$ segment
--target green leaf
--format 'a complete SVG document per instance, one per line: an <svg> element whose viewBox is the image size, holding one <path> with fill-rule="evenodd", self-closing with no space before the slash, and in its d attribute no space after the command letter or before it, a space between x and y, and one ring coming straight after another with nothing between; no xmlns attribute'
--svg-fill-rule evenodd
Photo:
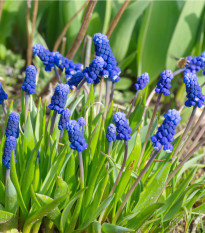
<svg viewBox="0 0 205 233"><path fill-rule="evenodd" d="M9 221L13 218L15 217L15 215L11 213L6 211L0 210L0 221L1 225L3 223L5 223Z"/></svg>
<svg viewBox="0 0 205 233"><path fill-rule="evenodd" d="M193 213L204 214L205 214L205 203L197 207L192 210Z"/></svg>
<svg viewBox="0 0 205 233"><path fill-rule="evenodd" d="M107 223L103 223L102 228L102 232L105 233L113 233L128 232L133 232L134 230L124 227L111 224Z"/></svg>
<svg viewBox="0 0 205 233"><path fill-rule="evenodd" d="M24 217L25 216L29 213L28 212L26 206L23 199L19 183L17 176L15 165L15 161L14 152L13 150L11 157L11 161L10 163L11 169L10 167L11 171L11 179L15 188L17 193L18 203L22 211Z"/></svg>
<svg viewBox="0 0 205 233"><path fill-rule="evenodd" d="M26 138L26 142L25 141L24 139L24 145L27 142L27 145L28 153L31 153L35 146L35 141L34 136L33 129L30 116L30 114L28 111L28 115L25 127L24 138Z"/></svg>
<svg viewBox="0 0 205 233"><path fill-rule="evenodd" d="M120 61L125 57L129 45L133 30L137 20L149 4L149 1L134 1L127 7L119 21L114 31L111 36L110 41L111 47L113 51L113 53L117 60Z"/></svg>
<svg viewBox="0 0 205 233"><path fill-rule="evenodd" d="M172 69L176 68L176 61L170 56L180 57L189 55L193 47L196 37L199 25L200 25L201 21L201 15L203 11L204 5L204 1L195 2L193 1L185 1L184 6L182 10L178 21L168 49L167 59L166 60L166 64L167 68ZM161 21L160 19L160 23L162 23Z"/></svg>
<svg viewBox="0 0 205 233"><path fill-rule="evenodd" d="M5 199L5 210L14 214L16 214L18 208L17 195L15 188L10 178L11 177L9 177L6 184Z"/></svg>
<svg viewBox="0 0 205 233"><path fill-rule="evenodd" d="M115 89L118 90L126 90L130 88L132 84L132 80L128 78L123 78L123 76L120 80L120 82L117 82L115 85Z"/></svg>
<svg viewBox="0 0 205 233"><path fill-rule="evenodd" d="M1 180L0 183L0 204L1 202L4 206L5 200L5 187L3 183L2 182Z"/></svg>
<svg viewBox="0 0 205 233"><path fill-rule="evenodd" d="M28 233L29 233L31 228L33 224L41 218L48 215L51 211L52 211L62 202L71 194L67 194L55 199L51 202L44 206L43 206L36 211L32 214L30 214L26 220L24 225L23 232Z"/></svg>
<svg viewBox="0 0 205 233"><path fill-rule="evenodd" d="M148 72L150 76L150 83L154 81L165 66L168 48L171 38L173 32L177 21L178 15L178 10L176 1L152 1L149 7L146 11L145 17L144 17L140 32L138 47L137 48L138 52L137 57L138 75L139 75L145 72Z"/></svg>
<svg viewBox="0 0 205 233"><path fill-rule="evenodd" d="M152 216L156 210L160 208L160 207L164 205L163 203L154 203L156 204L147 205L147 207L143 208L137 215L137 216L132 219L128 221L127 226L127 227L131 228L135 228L133 229L137 230Z"/></svg>
<svg viewBox="0 0 205 233"><path fill-rule="evenodd" d="M54 194L54 198L56 198L63 195L68 192L68 186L66 182L60 177L58 175L56 183L56 188Z"/></svg>

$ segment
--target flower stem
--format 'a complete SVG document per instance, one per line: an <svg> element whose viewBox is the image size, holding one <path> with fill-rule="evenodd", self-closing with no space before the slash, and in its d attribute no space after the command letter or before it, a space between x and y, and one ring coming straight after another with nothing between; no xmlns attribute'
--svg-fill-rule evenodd
<svg viewBox="0 0 205 233"><path fill-rule="evenodd" d="M50 135L52 136L54 129L57 117L57 113L58 115L57 111L54 110L51 122L50 131Z"/></svg>
<svg viewBox="0 0 205 233"><path fill-rule="evenodd" d="M57 69L55 65L54 67L54 70L59 84L60 82L61 84L61 78Z"/></svg>
<svg viewBox="0 0 205 233"><path fill-rule="evenodd" d="M193 137L201 123L201 121L202 121L205 114L205 108L204 108L197 122L191 131L191 132L187 140L183 146L180 152L178 159L180 159L184 151L189 144L189 143ZM198 136L200 134L199 132Z"/></svg>
<svg viewBox="0 0 205 233"><path fill-rule="evenodd" d="M25 96L25 122L26 122L28 114L29 106L29 101L30 95L26 93Z"/></svg>
<svg viewBox="0 0 205 233"><path fill-rule="evenodd" d="M107 78L106 81L106 89L105 102L105 106L108 106L110 101L110 96L111 86L111 82L110 78ZM108 108L107 108L104 113L104 119L106 116L107 112Z"/></svg>
<svg viewBox="0 0 205 233"><path fill-rule="evenodd" d="M115 82L112 82L112 88L110 98L109 105L110 105L113 99L115 87Z"/></svg>
<svg viewBox="0 0 205 233"><path fill-rule="evenodd" d="M142 157L145 151L148 140L150 136L151 129L154 121L154 119L156 115L159 105L162 94L161 92L158 96L158 98L156 102L153 114L149 125L145 140L143 146L142 150L140 154L140 155L136 168L136 170L138 170L141 163Z"/></svg>
<svg viewBox="0 0 205 233"><path fill-rule="evenodd" d="M104 82L104 77L101 78L100 89L99 98L98 102L101 103L102 99L103 92ZM97 114L99 113L101 109L101 105L99 103L98 107Z"/></svg>
<svg viewBox="0 0 205 233"><path fill-rule="evenodd" d="M184 132L174 152L172 157L172 161L174 161L177 155L184 140L187 135L187 134L189 130L192 125L194 118L196 112L197 106L194 106L192 112L192 113L186 127Z"/></svg>
<svg viewBox="0 0 205 233"><path fill-rule="evenodd" d="M60 137L59 141L61 142L63 137L64 132L64 128L63 131L62 129L60 133Z"/></svg>
<svg viewBox="0 0 205 233"><path fill-rule="evenodd" d="M127 115L128 120L130 116L131 115L132 109L134 105L137 98L138 94L139 91L137 91L132 101L130 109Z"/></svg>
<svg viewBox="0 0 205 233"><path fill-rule="evenodd" d="M199 141L199 144L191 150L188 154L174 170L169 176L167 179L167 180L164 185L161 191L157 197L154 202L156 202L160 196L163 192L166 187L172 179L176 174L188 160L205 142L204 138L200 143Z"/></svg>
<svg viewBox="0 0 205 233"><path fill-rule="evenodd" d="M10 169L6 168L6 175L5 182L6 184L10 176Z"/></svg>
<svg viewBox="0 0 205 233"><path fill-rule="evenodd" d="M80 171L80 176L81 184L81 188L84 188L84 169L83 165L82 152L78 152L79 163Z"/></svg>
<svg viewBox="0 0 205 233"><path fill-rule="evenodd" d="M122 211L128 200L134 191L136 187L141 180L143 176L150 166L156 157L159 151L157 151L153 150L151 154L151 157L148 162L144 168L141 172L136 180L129 191L128 192L125 198L119 208L114 219L113 223L114 225L117 221Z"/></svg>
<svg viewBox="0 0 205 233"><path fill-rule="evenodd" d="M126 163L128 150L128 145L127 141L124 141L125 146L125 150L123 162L120 170L116 180L108 196L108 197L112 196L118 184L124 169ZM104 216L105 210L104 210L100 216L99 221L100 222L101 222ZM110 142L109 145L111 144ZM108 152L109 154L109 151Z"/></svg>
<svg viewBox="0 0 205 233"><path fill-rule="evenodd" d="M6 106L3 100L2 106L5 116L7 115L7 111Z"/></svg>

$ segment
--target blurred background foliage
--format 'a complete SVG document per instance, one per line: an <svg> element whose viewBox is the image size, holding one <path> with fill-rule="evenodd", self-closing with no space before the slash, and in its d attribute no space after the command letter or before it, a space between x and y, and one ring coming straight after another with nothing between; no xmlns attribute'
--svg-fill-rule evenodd
<svg viewBox="0 0 205 233"><path fill-rule="evenodd" d="M165 69L177 70L176 61L173 57L178 58L189 55L200 55L205 49L205 12L204 1L148 1L131 1L130 2L110 38L110 43L114 54L122 71L122 81L116 85L117 90L115 97L117 100L125 102L131 100L133 96L133 84L141 73L146 72L150 73L150 82L149 91L151 91L155 84L161 71ZM10 95L15 95L18 89L12 85L15 83L21 85L26 64L27 36L26 16L27 8L27 1L16 1L4 0L1 13L0 30L0 79L5 81L6 86L10 86ZM66 24L86 1L39 1L33 44L40 42L52 50L57 39ZM98 1L92 15L86 35L92 36L96 32L106 33L114 17L124 2L124 0L109 0L105 1ZM66 34L66 42L65 55L71 46L81 26L82 20L85 9L78 14L78 15L71 24ZM171 98L177 103L182 104L185 98L184 92L185 88L182 84L182 76L178 76L178 82L173 82ZM40 94L54 74L43 72L41 68L37 93ZM83 57L82 53L83 43L74 58L74 62L83 62ZM32 18L33 6L32 0L30 13ZM36 59L33 63L41 66ZM92 54L91 59L94 54L94 48L92 48ZM165 103L170 100L164 99ZM28 26L31 27L31 21ZM61 46L57 50L61 50Z"/></svg>

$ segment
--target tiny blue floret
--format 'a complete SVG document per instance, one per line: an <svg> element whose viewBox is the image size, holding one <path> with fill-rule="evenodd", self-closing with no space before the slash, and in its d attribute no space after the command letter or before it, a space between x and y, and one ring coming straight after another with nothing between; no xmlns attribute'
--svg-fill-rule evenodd
<svg viewBox="0 0 205 233"><path fill-rule="evenodd" d="M149 74L146 72L144 73L138 77L138 79L135 85L135 89L136 91L143 90L146 86L149 81Z"/></svg>
<svg viewBox="0 0 205 233"><path fill-rule="evenodd" d="M168 153L171 153L173 149L173 147L171 144L172 141L174 141L174 136L176 129L176 128L179 123L181 119L180 114L177 110L173 109L171 111L171 109L164 115L165 119L162 124L158 129L157 133L151 137L151 141L152 141L154 145L154 149L157 151L161 150L162 146L164 146L163 149L165 151Z"/></svg>
<svg viewBox="0 0 205 233"><path fill-rule="evenodd" d="M30 95L31 94L35 93L36 83L36 74L37 72L35 66L31 65L30 65L28 66L27 66L26 70L26 74L23 85L21 86L23 91L24 91L28 94Z"/></svg>
<svg viewBox="0 0 205 233"><path fill-rule="evenodd" d="M76 151L81 152L86 149L87 149L88 145L85 141L83 134L83 132L80 128L80 126L77 121L73 120L70 120L67 126L68 136L69 134L69 140L71 143L70 145L71 149L78 150Z"/></svg>
<svg viewBox="0 0 205 233"><path fill-rule="evenodd" d="M12 136L16 138L20 137L19 136L19 114L15 112L13 112L9 114L6 130L6 133L5 133L7 137Z"/></svg>
<svg viewBox="0 0 205 233"><path fill-rule="evenodd" d="M4 100L5 100L9 97L8 96L3 89L2 84L1 86L1 81L0 84L0 104L3 104Z"/></svg>
<svg viewBox="0 0 205 233"><path fill-rule="evenodd" d="M161 93L165 95L170 95L170 93L169 89L171 86L171 81L173 78L174 77L172 72L169 70L163 70L165 71L161 72L160 76L161 76L160 80L157 82L157 86L155 90L157 93Z"/></svg>
<svg viewBox="0 0 205 233"><path fill-rule="evenodd" d="M69 121L69 119L71 115L71 113L69 109L67 107L66 109L62 111L58 126L59 130L67 129L66 128Z"/></svg>
<svg viewBox="0 0 205 233"><path fill-rule="evenodd" d="M8 137L7 137L5 142L3 156L2 160L3 164L8 168L6 169L10 169L10 163L12 151L14 150L15 158L15 164L16 162L16 143L17 145L15 137L10 136Z"/></svg>
<svg viewBox="0 0 205 233"><path fill-rule="evenodd" d="M127 141L127 140L131 139L131 128L127 122L126 115L125 113L117 112L116 112L113 117L113 122L116 126L117 134L118 132L116 139L119 140L123 140Z"/></svg>
<svg viewBox="0 0 205 233"><path fill-rule="evenodd" d="M107 131L106 136L107 140L109 143L116 140L116 126L115 128L114 124L110 123L112 124L109 124L108 128L107 126Z"/></svg>
<svg viewBox="0 0 205 233"><path fill-rule="evenodd" d="M48 107L52 110L54 110L58 112L60 115L63 111L64 106L65 107L67 99L68 94L70 90L69 86L66 84L58 84L55 89L54 95L53 95L51 99L51 103Z"/></svg>
<svg viewBox="0 0 205 233"><path fill-rule="evenodd" d="M70 89L73 90L73 86L77 87L82 80L84 76L82 72L78 72L73 75L68 75L66 76L67 80L67 83L65 84L69 85Z"/></svg>

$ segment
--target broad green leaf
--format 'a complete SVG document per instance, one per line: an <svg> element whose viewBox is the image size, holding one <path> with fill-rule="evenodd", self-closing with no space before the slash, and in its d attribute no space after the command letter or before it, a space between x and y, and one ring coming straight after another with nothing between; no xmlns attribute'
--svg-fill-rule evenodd
<svg viewBox="0 0 205 233"><path fill-rule="evenodd" d="M146 207L142 208L140 212L137 215L137 216L130 220L129 220L127 224L126 224L128 228L135 228L133 229L138 230L149 218L153 215L155 211L164 205L163 203L154 203L156 204L146 205Z"/></svg>
<svg viewBox="0 0 205 233"><path fill-rule="evenodd" d="M9 221L13 218L14 218L15 215L12 213L6 211L0 210L0 221L1 225L3 223L5 223Z"/></svg>
<svg viewBox="0 0 205 233"><path fill-rule="evenodd" d="M23 199L20 187L17 175L15 166L15 162L14 151L13 151L11 156L11 160L10 164L11 168L10 167L11 171L11 179L15 188L17 193L18 203L22 211L24 218L28 213L28 212L25 204Z"/></svg>
<svg viewBox="0 0 205 233"><path fill-rule="evenodd" d="M139 75L145 72L148 72L150 76L150 83L154 81L162 70L164 69L166 60L168 47L177 21L178 15L178 10L176 1L152 1L149 7L146 11L145 17L144 17L140 32L139 41L137 49L138 51L137 55L138 71L138 75Z"/></svg>
<svg viewBox="0 0 205 233"><path fill-rule="evenodd" d="M29 154L30 153L31 153L35 146L35 142L33 130L32 124L29 112L28 113L27 119L25 127L24 138L26 138L27 146ZM25 144L25 141L24 142Z"/></svg>
<svg viewBox="0 0 205 233"><path fill-rule="evenodd" d="M29 215L26 220L24 225L23 232L28 233L29 233L31 228L33 224L41 218L48 215L51 211L52 211L63 201L70 195L68 194L67 194L55 199L51 202L44 206L43 206L36 211L32 214Z"/></svg>
<svg viewBox="0 0 205 233"><path fill-rule="evenodd" d="M120 61L124 58L128 49L128 48L132 34L134 28L137 20L149 4L149 1L135 1L128 5L116 27L112 35L111 34L110 42L113 53L117 60Z"/></svg>
<svg viewBox="0 0 205 233"><path fill-rule="evenodd" d="M192 210L193 213L201 214L205 214L205 203L197 207Z"/></svg>
<svg viewBox="0 0 205 233"><path fill-rule="evenodd" d="M5 195L5 210L14 214L16 214L18 206L17 198L17 194L14 186L10 178L11 177L9 177L6 184Z"/></svg>
<svg viewBox="0 0 205 233"><path fill-rule="evenodd" d="M5 187L3 183L2 182L1 180L0 183L0 204L1 202L4 206L5 200Z"/></svg>
<svg viewBox="0 0 205 233"><path fill-rule="evenodd" d="M176 66L176 61L170 56L180 57L189 55L193 47L196 37L199 25L200 25L201 15L203 11L204 5L204 1L195 2L193 1L185 1L184 5L179 18L169 46L168 51L166 62L166 66L170 69L174 69Z"/></svg>
<svg viewBox="0 0 205 233"><path fill-rule="evenodd" d="M102 232L105 233L113 233L128 232L133 232L134 230L124 227L111 224L107 223L103 223L102 228Z"/></svg>

